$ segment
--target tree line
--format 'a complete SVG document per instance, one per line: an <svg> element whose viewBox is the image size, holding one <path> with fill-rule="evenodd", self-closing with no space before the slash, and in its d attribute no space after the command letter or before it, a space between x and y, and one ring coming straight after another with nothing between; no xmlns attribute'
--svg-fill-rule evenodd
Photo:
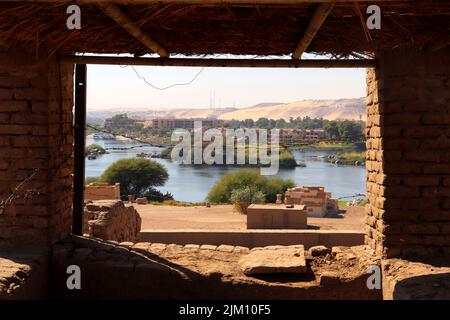
<svg viewBox="0 0 450 320"><path fill-rule="evenodd" d="M327 138L344 141L356 141L364 139L365 122L361 120L357 121L351 120L328 120L321 118L311 118L307 116L305 117L299 117L295 118L291 117L288 122L284 119L279 119L277 120L265 118L260 118L256 121L252 119L238 120L229 120L224 123L224 127L236 129L239 128L252 128L275 129L296 129L305 130L324 129Z"/></svg>
<svg viewBox="0 0 450 320"><path fill-rule="evenodd" d="M295 118L291 117L288 122L284 119L275 120L262 117L257 120L250 119L240 120L230 120L225 122L223 126L230 129L245 128L280 129L295 129L306 130L323 129L328 139L332 139L342 141L359 141L364 139L365 122L361 120L357 121L349 120L328 120L321 118L311 118L307 116ZM125 114L120 114L114 116L105 123L105 129L118 134L159 135L170 135L171 131L163 128L154 130L152 129L145 129L142 124L130 118Z"/></svg>

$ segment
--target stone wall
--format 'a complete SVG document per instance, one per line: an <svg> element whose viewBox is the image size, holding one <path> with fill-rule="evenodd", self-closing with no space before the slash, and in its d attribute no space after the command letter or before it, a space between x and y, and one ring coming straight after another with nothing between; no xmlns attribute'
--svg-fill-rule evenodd
<svg viewBox="0 0 450 320"><path fill-rule="evenodd" d="M121 200L101 200L95 202L86 204L85 208L83 222L84 220L83 233L85 234L89 234L89 236L107 240L112 240L122 242L126 241L137 242L141 226L141 219L138 212L134 208L132 205L125 205Z"/></svg>
<svg viewBox="0 0 450 320"><path fill-rule="evenodd" d="M6 49L0 46L0 201L5 205L0 215L0 243L13 242L52 243L68 235L71 227L72 175L73 162L72 157L73 141L72 124L73 66L60 64L55 56L46 56L44 48L39 48L39 55L34 48L28 51L24 49ZM19 191L13 191L19 186Z"/></svg>
<svg viewBox="0 0 450 320"><path fill-rule="evenodd" d="M448 76L450 72L450 50L430 52L399 51L381 52L377 54L378 65L376 70L369 70L367 74L367 104L368 112L366 133L367 139L367 212L366 242L379 253L389 257L413 257L419 259L426 256L450 255L450 92Z"/></svg>
<svg viewBox="0 0 450 320"><path fill-rule="evenodd" d="M120 199L120 182L113 185L109 185L105 183L92 183L85 186L84 197L85 201L92 200L90 201L101 200Z"/></svg>

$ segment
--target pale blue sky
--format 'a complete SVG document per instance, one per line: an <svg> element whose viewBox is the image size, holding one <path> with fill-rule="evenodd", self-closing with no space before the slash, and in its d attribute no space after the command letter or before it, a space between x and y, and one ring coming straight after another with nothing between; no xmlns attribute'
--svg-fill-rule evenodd
<svg viewBox="0 0 450 320"><path fill-rule="evenodd" d="M244 68L205 68L192 84L184 86L178 86L162 91L152 88L136 75L131 67L98 65L88 65L88 110L111 108L143 108L154 109L187 107L191 108L226 107L246 107L262 102L290 102L308 99L325 99L356 98L365 96L365 69L298 69ZM149 82L159 87L163 87L178 83L187 82L194 78L201 68L182 67L155 67L137 66L135 70Z"/></svg>

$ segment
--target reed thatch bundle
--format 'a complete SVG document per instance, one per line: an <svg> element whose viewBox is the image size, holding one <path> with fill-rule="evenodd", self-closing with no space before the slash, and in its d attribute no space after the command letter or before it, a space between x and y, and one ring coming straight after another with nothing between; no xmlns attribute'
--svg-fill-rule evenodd
<svg viewBox="0 0 450 320"><path fill-rule="evenodd" d="M256 55L261 56L291 54L301 39L317 5L313 3L305 4L271 4L183 4L177 3L123 4L118 7L144 31L164 47L171 54L197 55L216 54ZM382 9L383 16L381 30L370 30L370 39L368 39L353 2L337 3L308 48L307 52L325 53L337 56L346 56L386 49L402 47L422 49L431 46L448 46L450 4L448 0L438 1L406 1L377 3ZM69 53L81 52L102 53L132 53L138 55L149 53L148 48L122 28L102 11L95 3L81 4L82 22L82 30L67 30L66 25L66 10L67 4L55 1L43 2L23 2L15 0L10 2L0 1L0 38L21 45L44 45L54 52ZM369 2L357 4L364 15Z"/></svg>

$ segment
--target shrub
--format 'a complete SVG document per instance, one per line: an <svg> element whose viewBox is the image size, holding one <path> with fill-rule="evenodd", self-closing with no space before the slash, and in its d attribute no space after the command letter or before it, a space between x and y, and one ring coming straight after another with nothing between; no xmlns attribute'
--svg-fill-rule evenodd
<svg viewBox="0 0 450 320"><path fill-rule="evenodd" d="M106 150L101 146L97 144L89 144L85 149L85 155L88 155L93 153L104 154L106 153Z"/></svg>
<svg viewBox="0 0 450 320"><path fill-rule="evenodd" d="M260 191L258 191L248 186L240 189L233 190L230 197L230 201L234 204L235 209L240 213L247 214L247 210L249 206L253 203L265 203L265 194Z"/></svg>
<svg viewBox="0 0 450 320"><path fill-rule="evenodd" d="M259 174L258 170L254 169L246 169L235 172L224 174L221 179L217 181L207 196L207 200L212 203L231 203L231 195L234 190L238 189L242 189L246 187L250 187L255 191L261 191L265 196L265 202L275 202L277 193L284 194L287 189L295 186L295 183L291 180L285 180L278 178L268 178Z"/></svg>
<svg viewBox="0 0 450 320"><path fill-rule="evenodd" d="M129 195L133 195L136 197L144 196L155 191L154 186L163 186L168 178L168 174L166 168L162 165L152 160L140 158L134 158L132 159L125 159L119 160L109 166L101 177L101 181L109 183L109 184L120 183L120 188L121 194L125 196Z"/></svg>
<svg viewBox="0 0 450 320"><path fill-rule="evenodd" d="M292 153L284 151L285 152L281 152L279 156L279 167L282 168L288 169L295 168L297 165L297 163L294 156L293 157Z"/></svg>
<svg viewBox="0 0 450 320"><path fill-rule="evenodd" d="M169 200L174 200L173 195L170 193L169 192L163 193L157 190L153 189L143 195L148 199L149 202L155 201L158 202L163 202Z"/></svg>

